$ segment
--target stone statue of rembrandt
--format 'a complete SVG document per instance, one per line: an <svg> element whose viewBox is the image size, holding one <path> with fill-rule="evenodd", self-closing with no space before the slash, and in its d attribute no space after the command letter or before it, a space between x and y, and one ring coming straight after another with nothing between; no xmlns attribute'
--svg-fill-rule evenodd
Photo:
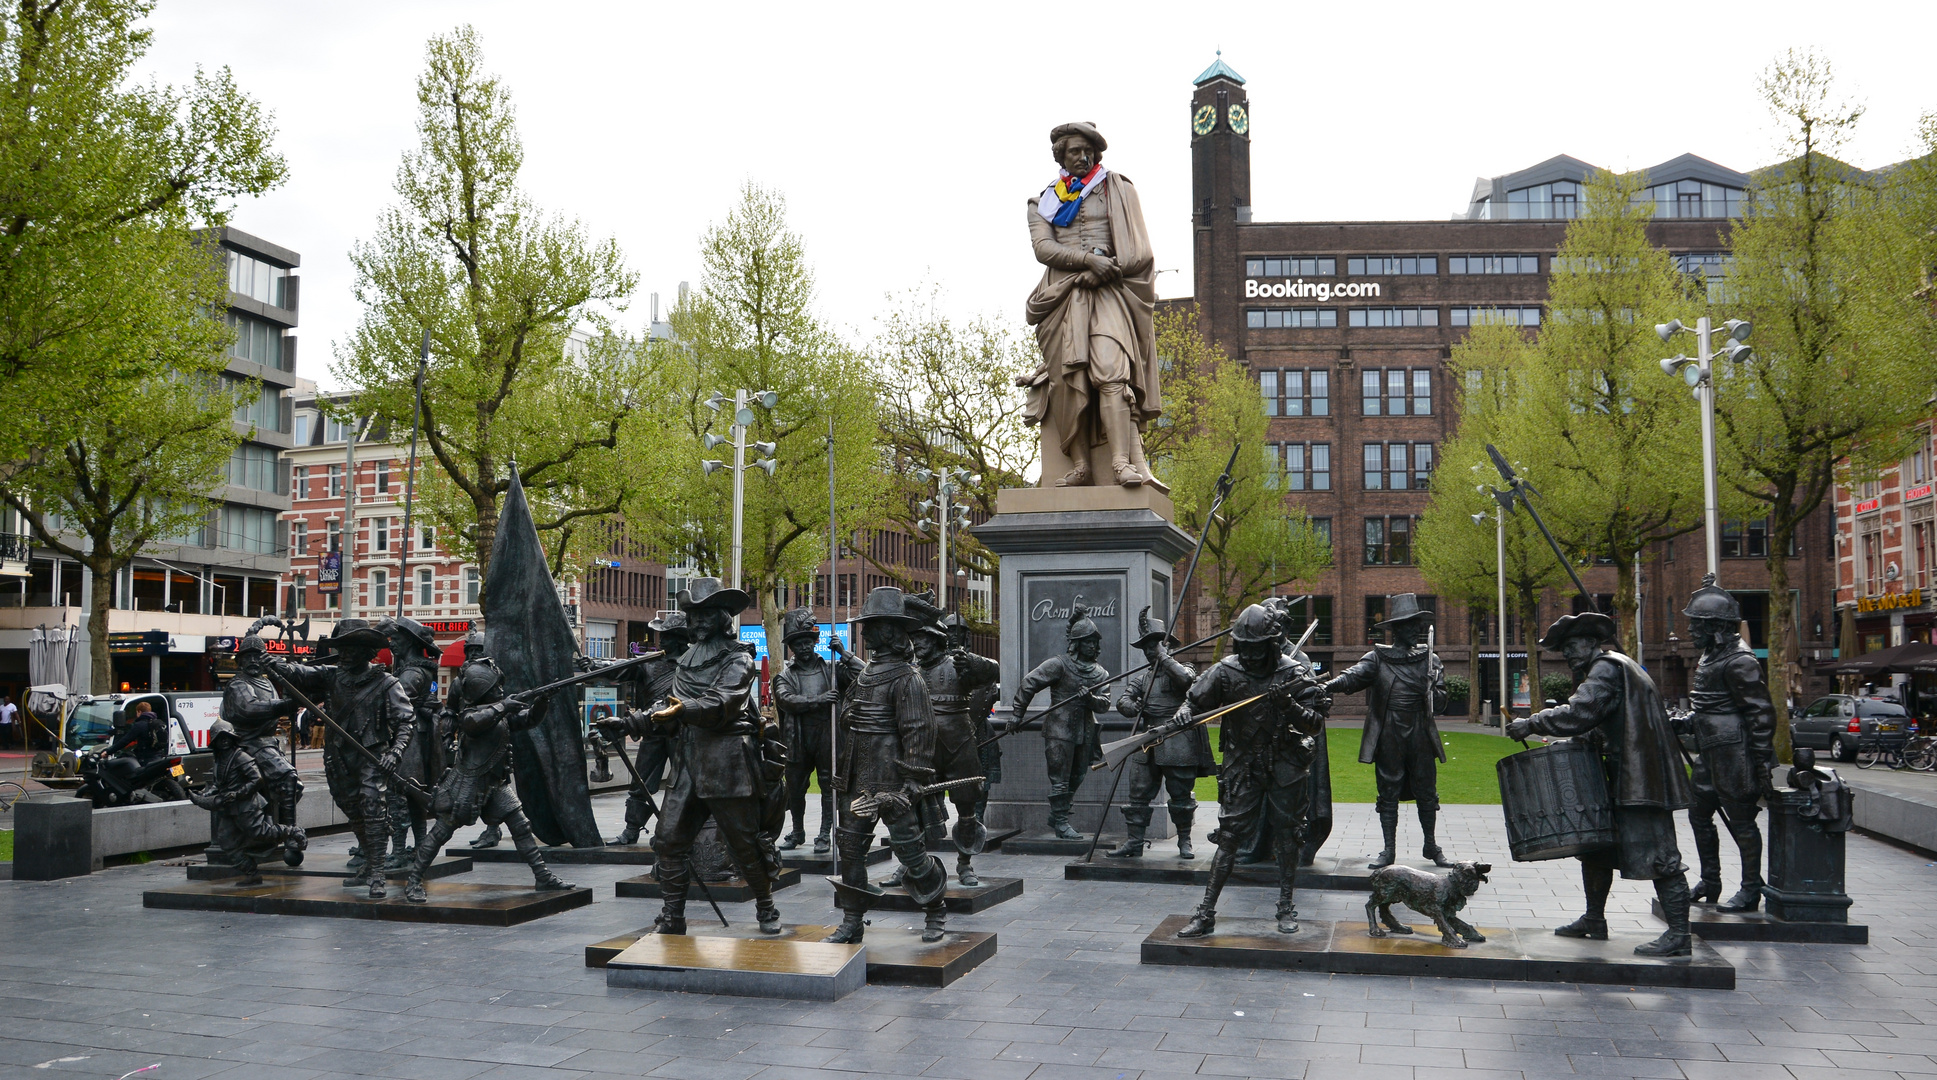
<svg viewBox="0 0 1937 1080"><path fill-rule="evenodd" d="M1062 487L1113 484L1131 488L1148 484L1163 492L1169 489L1151 475L1141 444L1142 427L1162 413L1153 328L1155 262L1134 185L1101 165L1107 143L1093 125L1081 122L1058 125L1049 135L1060 172L1054 182L1029 203L1028 216L1034 253L1046 271L1027 301L1026 320L1036 331L1044 363L1016 382L1028 390L1026 421L1042 426L1042 482Z"/></svg>

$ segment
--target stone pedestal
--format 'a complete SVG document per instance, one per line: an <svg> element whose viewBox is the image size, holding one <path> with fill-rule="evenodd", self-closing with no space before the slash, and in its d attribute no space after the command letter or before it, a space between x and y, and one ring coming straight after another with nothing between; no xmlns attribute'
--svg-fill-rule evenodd
<svg viewBox="0 0 1937 1080"><path fill-rule="evenodd" d="M90 874L92 867L92 805L89 800L63 795L25 799L14 805L15 845L13 874L14 880L49 880Z"/></svg>
<svg viewBox="0 0 1937 1080"><path fill-rule="evenodd" d="M1847 922L1851 900L1844 891L1845 871L1845 833L1827 833L1798 815L1805 796L1791 789L1782 789L1780 800L1770 805L1770 832L1768 848L1768 882L1764 890L1770 916L1792 922Z"/></svg>
<svg viewBox="0 0 1937 1080"><path fill-rule="evenodd" d="M1102 634L1101 665L1113 675L1145 663L1133 647L1137 613L1148 604L1153 617L1172 623L1173 565L1190 554L1195 540L1171 522L1175 514L1169 499L1152 488L1091 487L1006 489L998 493L997 515L971 531L1001 558L999 593L1001 696L991 720L998 732L1008 729L1008 701L1026 673L1046 658L1065 652L1065 632L1072 603L1084 603ZM986 823L992 831L1014 828L1036 831L1046 828L1048 782L1041 735L1026 729L1003 740L1003 781L992 788ZM1078 792L1071 822L1085 832L1095 830L1113 776L1099 771L1088 776ZM1113 713L1102 716L1104 742L1128 736L1132 722ZM1172 836L1171 823L1159 807L1149 832L1152 839ZM1122 833L1121 817L1113 813L1107 832ZM1032 704L1036 710L1052 704L1046 692ZM1122 680L1105 688L1113 699L1122 690ZM1116 793L1119 807L1127 794L1127 782Z"/></svg>

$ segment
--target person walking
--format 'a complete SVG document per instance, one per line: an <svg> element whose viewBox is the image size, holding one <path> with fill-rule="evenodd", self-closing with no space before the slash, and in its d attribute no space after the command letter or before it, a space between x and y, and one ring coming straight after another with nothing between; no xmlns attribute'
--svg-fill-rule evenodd
<svg viewBox="0 0 1937 1080"><path fill-rule="evenodd" d="M6 694L0 692L0 748L10 747L13 743L18 712L17 707Z"/></svg>

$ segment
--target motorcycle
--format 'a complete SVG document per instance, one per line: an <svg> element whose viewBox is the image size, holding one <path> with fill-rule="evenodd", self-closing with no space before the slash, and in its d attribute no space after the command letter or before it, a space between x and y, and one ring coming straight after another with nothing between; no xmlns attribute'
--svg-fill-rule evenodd
<svg viewBox="0 0 1937 1080"><path fill-rule="evenodd" d="M90 799L96 808L188 800L183 781L187 773L179 756L161 757L144 765L131 753L108 754L97 751L81 753L77 768L82 781L75 797Z"/></svg>

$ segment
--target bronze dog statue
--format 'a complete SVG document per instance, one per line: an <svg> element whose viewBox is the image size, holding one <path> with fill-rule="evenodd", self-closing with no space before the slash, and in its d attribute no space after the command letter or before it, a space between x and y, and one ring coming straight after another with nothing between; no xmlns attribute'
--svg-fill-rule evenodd
<svg viewBox="0 0 1937 1080"><path fill-rule="evenodd" d="M1442 936L1442 945L1464 949L1470 942L1484 942L1486 938L1472 926L1459 918L1458 913L1480 884L1487 882L1491 867L1488 863L1460 862L1448 874L1438 875L1403 865L1386 866L1371 873L1372 893L1366 904L1369 936L1382 937L1388 933L1411 934L1414 929L1397 921L1391 910L1392 904L1401 903L1433 919Z"/></svg>

